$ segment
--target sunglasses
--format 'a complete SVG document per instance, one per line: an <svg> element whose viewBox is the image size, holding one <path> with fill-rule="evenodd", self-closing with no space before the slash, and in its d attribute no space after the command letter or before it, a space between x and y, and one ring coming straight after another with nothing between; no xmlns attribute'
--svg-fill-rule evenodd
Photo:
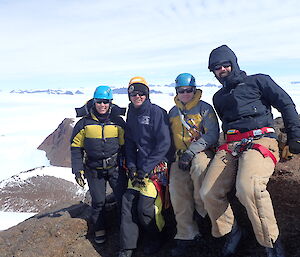
<svg viewBox="0 0 300 257"><path fill-rule="evenodd" d="M144 96L147 95L143 92L137 91L135 91L129 94L131 97L134 97L138 95L140 96Z"/></svg>
<svg viewBox="0 0 300 257"><path fill-rule="evenodd" d="M107 99L94 99L94 102L99 104L104 103L102 104L107 104L111 103L111 100Z"/></svg>
<svg viewBox="0 0 300 257"><path fill-rule="evenodd" d="M179 88L175 91L180 94L186 93L190 93L194 92L195 89L192 87L191 88L181 89L183 88Z"/></svg>
<svg viewBox="0 0 300 257"><path fill-rule="evenodd" d="M222 67L227 68L232 65L231 64L230 62L226 62L224 63L218 64L214 66L215 67L212 69L216 71L221 69Z"/></svg>

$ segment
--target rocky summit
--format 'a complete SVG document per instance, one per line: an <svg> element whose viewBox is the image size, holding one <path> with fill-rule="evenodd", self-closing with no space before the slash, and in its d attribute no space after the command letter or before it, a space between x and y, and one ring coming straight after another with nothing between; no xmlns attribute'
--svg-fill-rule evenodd
<svg viewBox="0 0 300 257"><path fill-rule="evenodd" d="M86 256L91 257L108 257L117 256L119 243L119 231L115 208L106 208L106 221L108 240L103 246L96 245L93 241L93 229L89 221L91 208L88 201L79 202L73 199L62 203L58 200L51 206L41 211L36 215L13 227L0 233L0 257L7 257L72 257ZM294 155L290 160L282 160L277 164L276 169L268 184L268 189L271 195L276 215L287 257L300 257L299 243L300 239L300 161L300 155ZM245 209L232 194L230 198L235 212L240 224L245 227L248 232L242 242L237 257L262 257L266 256L264 248L257 243L253 234L250 222L247 217ZM210 223L208 218L203 219L195 216L204 240L196 244L186 255L190 257L214 257L218 255L223 239L215 239L210 234ZM170 256L170 249L174 244L173 238L175 231L175 223L172 210L170 207L165 213L167 224L164 237L165 241L163 247L155 256L160 257ZM282 120L276 119L276 130L283 145L285 140ZM141 234L138 250L134 253L135 257L144 257L142 249L143 239ZM52 150L51 144L47 146ZM53 144L57 144L54 139Z"/></svg>

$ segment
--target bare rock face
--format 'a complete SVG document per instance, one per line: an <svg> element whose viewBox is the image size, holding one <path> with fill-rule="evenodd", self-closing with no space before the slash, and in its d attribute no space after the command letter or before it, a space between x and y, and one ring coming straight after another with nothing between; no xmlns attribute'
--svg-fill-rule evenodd
<svg viewBox="0 0 300 257"><path fill-rule="evenodd" d="M66 180L52 176L34 176L22 181L10 179L10 181L1 186L0 195L0 211L25 212L33 212L35 213L43 211L50 206L53 206L59 203L74 201L79 201L83 199L86 193L75 184Z"/></svg>
<svg viewBox="0 0 300 257"><path fill-rule="evenodd" d="M28 257L47 256L51 257L66 256L84 256L99 257L91 242L85 237L88 233L88 222L82 218L77 218L89 209L87 205L78 203L74 205L59 209L53 212L47 212L37 215L6 231L0 233L0 256L7 257L15 256L16 257Z"/></svg>
<svg viewBox="0 0 300 257"><path fill-rule="evenodd" d="M50 164L54 166L71 167L70 146L70 140L73 129L74 123L74 119L69 118L65 118L55 131L48 136L41 144L38 149L46 152L46 157L50 160Z"/></svg>
<svg viewBox="0 0 300 257"><path fill-rule="evenodd" d="M94 257L104 256L102 257L114 256L118 250L118 230L116 224L115 208L106 212L109 225L107 230L108 236L108 241L105 247L97 245L93 242L94 229L90 226L89 217L92 210L90 206L81 202L70 202L68 203L60 204L53 206L33 217L28 219L20 224L5 231L0 231L0 256L3 257L57 257L81 257L85 256Z"/></svg>

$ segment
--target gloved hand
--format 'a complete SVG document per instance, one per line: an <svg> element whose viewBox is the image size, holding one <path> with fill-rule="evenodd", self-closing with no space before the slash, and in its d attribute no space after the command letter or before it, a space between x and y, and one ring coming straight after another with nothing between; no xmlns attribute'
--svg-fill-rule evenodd
<svg viewBox="0 0 300 257"><path fill-rule="evenodd" d="M82 170L78 171L80 172L75 173L75 179L79 186L81 186L83 189L86 183L84 177L84 171Z"/></svg>
<svg viewBox="0 0 300 257"><path fill-rule="evenodd" d="M182 153L182 154L179 158L178 164L179 168L185 171L189 170L191 165L191 162L195 155L192 151L188 150L186 150L186 151Z"/></svg>
<svg viewBox="0 0 300 257"><path fill-rule="evenodd" d="M147 176L148 174L142 170L138 170L137 173L137 175L133 178L132 183L133 186L136 187L141 187L145 186L145 184L144 180Z"/></svg>
<svg viewBox="0 0 300 257"><path fill-rule="evenodd" d="M281 154L281 158L287 160L291 159L293 156L293 155L289 150L289 146L287 145L285 145L282 150Z"/></svg>
<svg viewBox="0 0 300 257"><path fill-rule="evenodd" d="M136 167L131 167L133 168L128 168L128 174L127 174L129 179L132 180L137 176L137 171Z"/></svg>
<svg viewBox="0 0 300 257"><path fill-rule="evenodd" d="M294 154L299 154L300 152L300 140L296 141L293 141L289 142L289 151Z"/></svg>

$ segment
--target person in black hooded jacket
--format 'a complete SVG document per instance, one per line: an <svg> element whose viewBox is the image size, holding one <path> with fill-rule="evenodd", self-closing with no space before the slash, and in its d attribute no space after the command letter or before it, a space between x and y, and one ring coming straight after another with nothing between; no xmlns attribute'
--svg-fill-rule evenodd
<svg viewBox="0 0 300 257"><path fill-rule="evenodd" d="M107 180L113 191L120 213L122 196L126 188L127 180L125 172L122 168L121 161L124 154L124 138L125 122L121 116L125 114L125 110L112 103L113 97L111 88L107 86L98 86L95 91L93 99L89 100L86 105L80 108L76 108L77 117L83 117L75 124L71 138L71 153L72 171L75 175L76 182L84 188L86 178L88 182L89 190L91 195L93 212L90 217L95 231L94 241L98 244L104 243L106 239L104 211L105 213L106 188Z"/></svg>
<svg viewBox="0 0 300 257"><path fill-rule="evenodd" d="M271 112L272 106L281 112L288 138L289 151L296 154L300 152L300 121L294 104L290 96L267 75L263 74L248 75L239 68L236 55L228 46L222 45L212 51L209 57L209 70L213 72L223 86L213 97L213 103L216 111L222 123L222 128L226 142L220 146L211 164L204 181L200 193L212 223L212 234L216 237L226 236L226 241L220 256L229 256L235 253L243 233L243 229L238 226L226 196L235 184L236 196L245 207L257 240L266 250L268 257L280 257L285 256L279 238L279 232L270 196L266 188L270 177L279 158L279 150L274 127L273 116Z"/></svg>

